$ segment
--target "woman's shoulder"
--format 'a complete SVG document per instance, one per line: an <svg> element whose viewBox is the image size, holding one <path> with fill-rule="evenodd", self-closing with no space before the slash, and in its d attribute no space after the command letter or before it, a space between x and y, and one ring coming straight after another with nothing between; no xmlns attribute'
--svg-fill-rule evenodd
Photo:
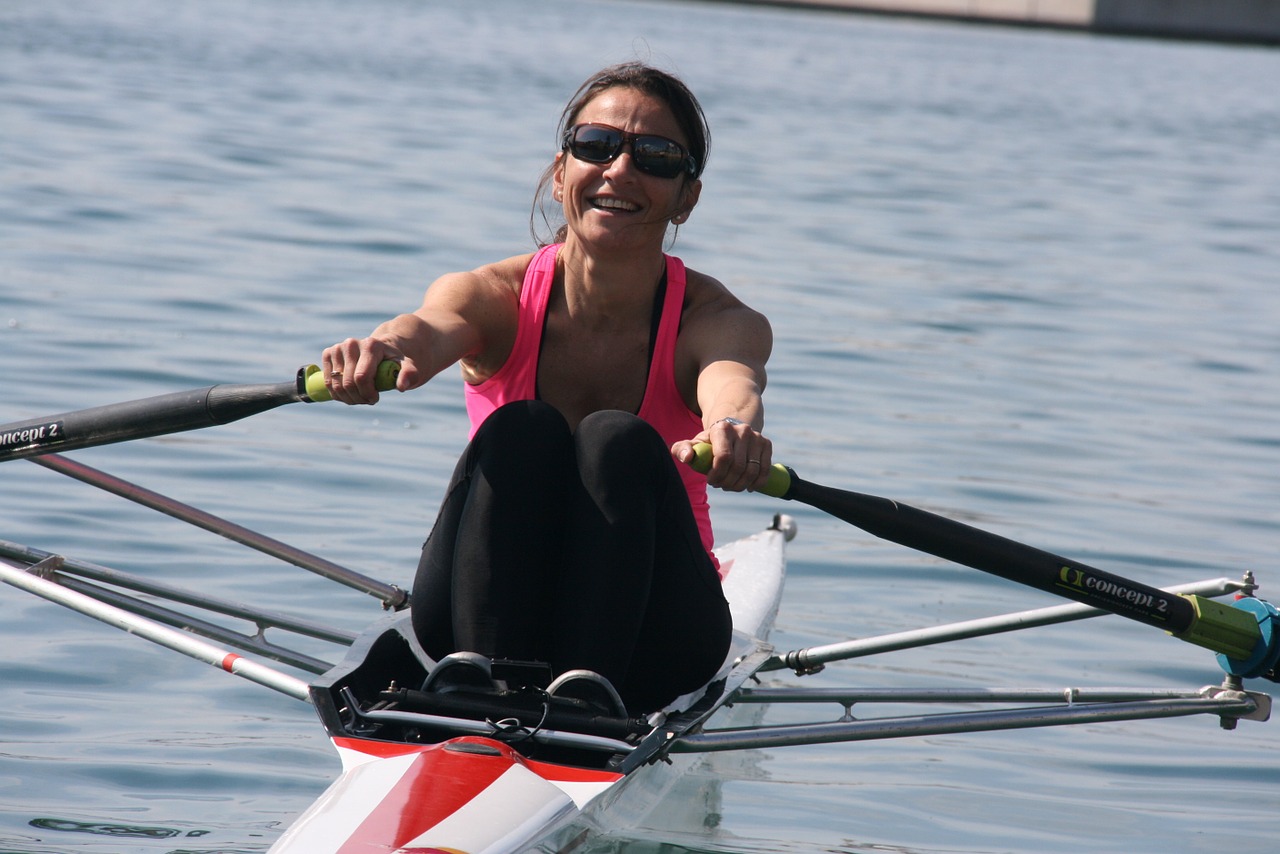
<svg viewBox="0 0 1280 854"><path fill-rule="evenodd" d="M528 267L536 253L525 253L480 266L468 272L452 274L470 281L473 285L480 286L496 287L518 293Z"/></svg>
<svg viewBox="0 0 1280 854"><path fill-rule="evenodd" d="M495 372L505 361L513 345L519 318L519 296L522 281L533 255L523 254L484 265L469 271L449 273L438 278L429 289L424 310L429 317L443 318L444 328L468 329L475 335L461 359L464 374L471 382L477 382Z"/></svg>
<svg viewBox="0 0 1280 854"><path fill-rule="evenodd" d="M688 270L686 292L676 346L676 377L685 399L693 411L701 411L696 408L698 382L704 369L715 363L732 362L747 366L757 374L763 388L764 367L769 358L773 344L772 328L766 316L748 306L719 281L707 275Z"/></svg>
<svg viewBox="0 0 1280 854"><path fill-rule="evenodd" d="M710 276L692 269L686 269L686 290L682 315L685 323L716 323L731 317L740 322L768 327L768 320L763 314L751 308L720 281Z"/></svg>
<svg viewBox="0 0 1280 854"><path fill-rule="evenodd" d="M534 254L524 254L507 258L469 270L445 273L434 281L428 291L429 299L433 296L450 303L467 303L477 300L518 298L525 272Z"/></svg>

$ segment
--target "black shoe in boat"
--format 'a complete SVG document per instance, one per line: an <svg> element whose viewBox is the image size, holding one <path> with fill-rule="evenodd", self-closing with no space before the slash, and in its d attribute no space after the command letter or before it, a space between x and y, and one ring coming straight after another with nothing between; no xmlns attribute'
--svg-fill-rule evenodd
<svg viewBox="0 0 1280 854"><path fill-rule="evenodd" d="M492 693L498 689L492 677L490 659L475 652L456 652L443 657L429 673L421 689L425 692L446 693L461 691Z"/></svg>
<svg viewBox="0 0 1280 854"><path fill-rule="evenodd" d="M597 714L617 718L627 718L628 714L625 706L616 690L606 678L593 671L580 669L563 672L548 686L547 693L553 697L577 701L589 710Z"/></svg>

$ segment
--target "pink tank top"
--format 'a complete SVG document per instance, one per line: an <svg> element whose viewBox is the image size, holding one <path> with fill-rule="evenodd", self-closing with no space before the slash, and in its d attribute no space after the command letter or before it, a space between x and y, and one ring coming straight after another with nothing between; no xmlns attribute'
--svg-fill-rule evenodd
<svg viewBox="0 0 1280 854"><path fill-rule="evenodd" d="M465 384L465 400L473 434L494 410L508 402L535 399L538 360L547 307L555 275L559 244L543 247L535 256L526 271L521 290L518 326L512 350L502 368L479 385ZM668 445L697 435L703 428L701 417L688 409L676 385L674 374L675 348L686 287L686 271L681 259L666 255L667 285L642 404L637 415L655 428ZM714 542L707 496L706 478L685 465L676 464L687 490L704 547L710 553Z"/></svg>

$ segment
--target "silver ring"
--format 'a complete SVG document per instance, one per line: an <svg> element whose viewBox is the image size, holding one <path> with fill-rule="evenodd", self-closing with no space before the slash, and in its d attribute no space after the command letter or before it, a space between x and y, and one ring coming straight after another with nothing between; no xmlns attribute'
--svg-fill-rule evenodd
<svg viewBox="0 0 1280 854"><path fill-rule="evenodd" d="M342 371L331 371L330 377L336 379L342 377Z"/></svg>
<svg viewBox="0 0 1280 854"><path fill-rule="evenodd" d="M760 460L752 459L747 460L748 465L752 464L761 465L761 464Z"/></svg>

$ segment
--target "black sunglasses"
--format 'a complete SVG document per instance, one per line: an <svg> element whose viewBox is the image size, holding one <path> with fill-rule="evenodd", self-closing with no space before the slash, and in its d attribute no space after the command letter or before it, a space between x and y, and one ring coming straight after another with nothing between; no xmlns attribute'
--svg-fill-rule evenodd
<svg viewBox="0 0 1280 854"><path fill-rule="evenodd" d="M678 142L661 136L645 134L632 134L607 125L591 123L573 125L565 134L562 147L579 160L597 164L608 164L618 157L625 145L630 145L633 163L641 172L661 178L672 179L684 172L694 177L697 172L697 162Z"/></svg>

